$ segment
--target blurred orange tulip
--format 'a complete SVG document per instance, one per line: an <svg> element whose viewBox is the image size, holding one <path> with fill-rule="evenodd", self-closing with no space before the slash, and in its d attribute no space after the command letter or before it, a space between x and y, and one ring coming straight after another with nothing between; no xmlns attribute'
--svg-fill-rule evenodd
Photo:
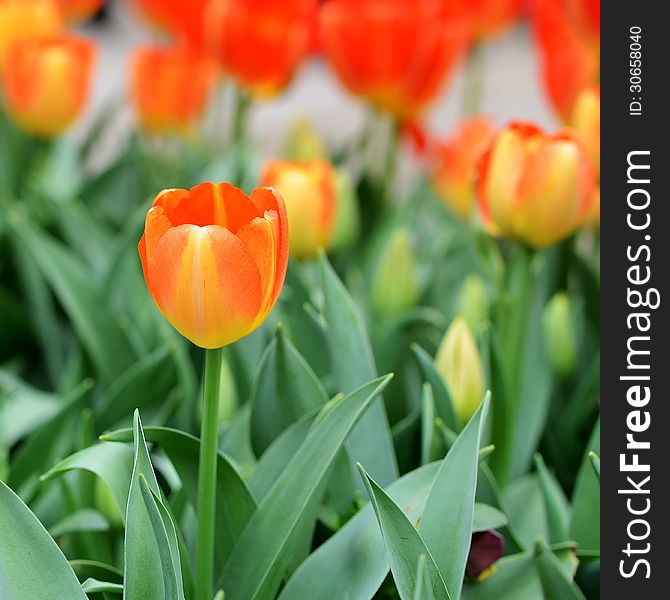
<svg viewBox="0 0 670 600"><path fill-rule="evenodd" d="M274 306L282 287L288 262L288 230L285 205L280 194L270 188L258 188L249 197L229 183L203 183L189 190L171 189L159 193L147 215L144 233L138 246L146 283L157 306L176 330L200 347L219 348L231 343L253 331L264 321Z"/></svg>
<svg viewBox="0 0 670 600"><path fill-rule="evenodd" d="M78 23L86 20L90 18L98 12L105 2L105 0L57 0L63 10L66 20L70 23Z"/></svg>
<svg viewBox="0 0 670 600"><path fill-rule="evenodd" d="M193 50L202 51L204 47L204 31L206 10L209 0L133 0L133 3L143 17L151 24L166 31L176 43L187 46Z"/></svg>
<svg viewBox="0 0 670 600"><path fill-rule="evenodd" d="M301 259L313 257L320 248L327 248L332 236L335 220L335 196L334 173L331 164L324 160L300 161L287 161L271 160L265 166L261 180L261 185L277 189L285 199L289 223L291 229L290 252L294 258Z"/></svg>
<svg viewBox="0 0 670 600"><path fill-rule="evenodd" d="M341 80L350 91L366 98L376 107L405 121L417 117L438 94L469 40L470 30L468 19L455 14L447 2L436 0L328 0L321 10L321 38L324 51Z"/></svg>
<svg viewBox="0 0 670 600"><path fill-rule="evenodd" d="M224 70L243 86L258 96L269 96L281 91L290 81L297 66L309 52L312 41L316 0L211 0L207 11L206 30L209 49Z"/></svg>
<svg viewBox="0 0 670 600"><path fill-rule="evenodd" d="M595 86L587 88L581 92L575 103L570 125L575 130L594 163L599 181L600 175L600 88ZM600 187L599 182L594 191L587 222L593 225L598 226L600 219Z"/></svg>
<svg viewBox="0 0 670 600"><path fill-rule="evenodd" d="M476 39L481 39L490 37L498 33L518 21L525 4L525 0L460 0L464 5L464 12L469 12L472 20L473 34Z"/></svg>
<svg viewBox="0 0 670 600"><path fill-rule="evenodd" d="M7 52L10 46L14 41L24 37L50 36L60 32L64 25L61 10L54 0L0 0L0 69L4 64Z"/></svg>
<svg viewBox="0 0 670 600"><path fill-rule="evenodd" d="M562 131L550 136L534 125L514 122L499 132L482 158L477 186L480 211L485 222L492 231L521 241L535 248L551 245L568 236L583 224L591 209L595 176L593 167L583 147L570 132Z"/></svg>
<svg viewBox="0 0 670 600"><path fill-rule="evenodd" d="M564 121L569 120L577 97L582 90L598 83L599 79L600 47L598 26L599 16L599 0L594 1L598 4L597 13L593 10L577 11L574 7L579 5L591 6L593 0L535 0L533 14L534 27L543 65L543 76L548 95L555 108ZM591 20L586 19L585 15L592 15ZM591 23L590 27L584 23Z"/></svg>
<svg viewBox="0 0 670 600"><path fill-rule="evenodd" d="M216 78L216 67L211 60L183 48L165 48L149 46L140 46L133 51L131 69L133 102L141 127L152 133L184 132L190 129L201 117Z"/></svg>
<svg viewBox="0 0 670 600"><path fill-rule="evenodd" d="M95 54L95 47L92 41L82 37L66 35L51 38L26 38L16 42L10 47L3 75L6 106L13 119L24 129L40 137L52 137L59 134L69 126L82 111L87 97Z"/></svg>
<svg viewBox="0 0 670 600"><path fill-rule="evenodd" d="M492 121L482 116L474 116L462 122L451 137L437 148L437 164L433 179L436 190L440 197L456 216L463 220L469 220L475 205L475 182L476 168L482 155L487 148L495 133L495 127Z"/></svg>

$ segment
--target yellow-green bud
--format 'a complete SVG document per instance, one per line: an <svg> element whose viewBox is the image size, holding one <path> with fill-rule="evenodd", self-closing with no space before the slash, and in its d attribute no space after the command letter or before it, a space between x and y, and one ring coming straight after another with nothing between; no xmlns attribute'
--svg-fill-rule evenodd
<svg viewBox="0 0 670 600"><path fill-rule="evenodd" d="M419 299L419 289L416 263L408 232L405 228L400 227L393 232L382 252L373 281L372 292L372 302L374 310L381 316L393 316L416 305Z"/></svg>
<svg viewBox="0 0 670 600"><path fill-rule="evenodd" d="M360 231L360 217L357 197L351 177L347 169L342 167L336 167L334 171L335 203L335 221L332 239L330 246L330 250L345 249L351 246L358 238Z"/></svg>
<svg viewBox="0 0 670 600"><path fill-rule="evenodd" d="M552 297L545 307L543 317L545 348L552 368L559 377L567 377L572 373L576 363L577 355L577 343L570 299L566 293L560 292Z"/></svg>
<svg viewBox="0 0 670 600"><path fill-rule="evenodd" d="M476 332L488 318L489 314L486 287L484 280L478 274L470 274L466 278L460 291L457 303L457 313L463 317L472 331Z"/></svg>
<svg viewBox="0 0 670 600"><path fill-rule="evenodd" d="M327 152L322 140L311 121L304 119L298 119L293 124L285 141L282 155L288 160L297 161L308 161L318 159L327 159Z"/></svg>
<svg viewBox="0 0 670 600"><path fill-rule="evenodd" d="M449 392L457 415L463 424L467 422L475 412L483 399L484 391L484 379L480 356L473 336L464 318L458 316L450 325L440 345L435 361L435 365Z"/></svg>

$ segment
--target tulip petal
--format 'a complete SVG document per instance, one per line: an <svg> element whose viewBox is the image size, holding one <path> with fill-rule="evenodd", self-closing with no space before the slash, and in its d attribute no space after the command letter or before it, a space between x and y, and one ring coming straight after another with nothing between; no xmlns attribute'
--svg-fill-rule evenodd
<svg viewBox="0 0 670 600"><path fill-rule="evenodd" d="M261 307L261 286L259 269L253 257L239 238L225 228L215 225L199 227L189 223L168 230L162 237L148 260L148 284L156 303L176 329L195 344L207 348L222 347L247 334L253 325Z"/></svg>
<svg viewBox="0 0 670 600"><path fill-rule="evenodd" d="M276 279L277 262L276 257L277 251L276 240L278 233L277 213L273 210L272 213L266 213L266 218L256 218L250 223L244 226L238 231L237 235L254 258L260 274L260 282L263 293L259 312L256 321L262 322L274 305L274 283Z"/></svg>

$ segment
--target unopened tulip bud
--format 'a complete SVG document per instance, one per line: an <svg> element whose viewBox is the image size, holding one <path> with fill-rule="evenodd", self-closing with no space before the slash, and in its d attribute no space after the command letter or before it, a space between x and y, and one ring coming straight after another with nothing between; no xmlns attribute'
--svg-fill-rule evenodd
<svg viewBox="0 0 670 600"><path fill-rule="evenodd" d="M326 149L322 140L311 121L304 119L299 119L293 124L285 141L283 154L288 160L297 161L306 161L318 159L327 159L327 154Z"/></svg>
<svg viewBox="0 0 670 600"><path fill-rule="evenodd" d="M398 228L393 232L382 253L378 264L372 287L372 301L375 311L381 316L391 316L402 312L416 305L419 299L419 287L417 279L417 266L408 231L403 228Z"/></svg>
<svg viewBox="0 0 670 600"><path fill-rule="evenodd" d="M565 292L559 292L553 296L545 307L543 317L545 347L553 370L561 377L567 377L572 373L576 363L577 353L577 343L570 298Z"/></svg>
<svg viewBox="0 0 670 600"><path fill-rule="evenodd" d="M465 320L472 331L477 331L488 318L488 302L485 282L478 274L471 274L467 276L459 294L457 304L457 311Z"/></svg>
<svg viewBox="0 0 670 600"><path fill-rule="evenodd" d="M465 320L461 317L457 317L450 325L440 345L435 361L436 367L449 391L456 412L461 422L466 423L476 411L481 402L484 395L484 382L483 371L480 356L473 336Z"/></svg>
<svg viewBox="0 0 670 600"><path fill-rule="evenodd" d="M336 210L334 230L331 246L332 250L349 248L358 238L360 231L360 214L357 196L351 176L346 168L339 167L335 169L335 182Z"/></svg>
<svg viewBox="0 0 670 600"><path fill-rule="evenodd" d="M335 186L332 166L325 160L303 161L289 161L271 160L264 167L260 185L278 190L285 200L290 234L290 252L295 259L305 259L314 257L321 248L328 249L331 242L335 219Z"/></svg>
<svg viewBox="0 0 670 600"><path fill-rule="evenodd" d="M545 247L556 243L567 237L583 224L591 209L595 176L594 167L574 133L563 131L550 136L532 124L516 122L509 125L498 133L481 161L477 186L480 212L485 223L492 231L518 240L534 248Z"/></svg>

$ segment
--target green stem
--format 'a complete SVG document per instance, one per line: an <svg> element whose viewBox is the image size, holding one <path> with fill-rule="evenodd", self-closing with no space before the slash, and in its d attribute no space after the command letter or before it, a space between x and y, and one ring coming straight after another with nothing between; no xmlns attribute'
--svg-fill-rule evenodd
<svg viewBox="0 0 670 600"><path fill-rule="evenodd" d="M245 134L248 110L251 103L251 96L243 89L237 86L234 90L234 100L231 137L230 141L233 148L238 147L243 139Z"/></svg>
<svg viewBox="0 0 670 600"><path fill-rule="evenodd" d="M213 591L214 537L218 441L217 433L220 377L222 354L221 349L210 349L206 351L205 362L204 388L199 463L197 509L197 542L196 557L197 575L195 583L195 600L211 600Z"/></svg>
<svg viewBox="0 0 670 600"><path fill-rule="evenodd" d="M480 111L482 102L484 77L484 50L483 45L479 42L475 42L471 48L466 67L464 94L463 97L463 114L466 116L474 114Z"/></svg>

